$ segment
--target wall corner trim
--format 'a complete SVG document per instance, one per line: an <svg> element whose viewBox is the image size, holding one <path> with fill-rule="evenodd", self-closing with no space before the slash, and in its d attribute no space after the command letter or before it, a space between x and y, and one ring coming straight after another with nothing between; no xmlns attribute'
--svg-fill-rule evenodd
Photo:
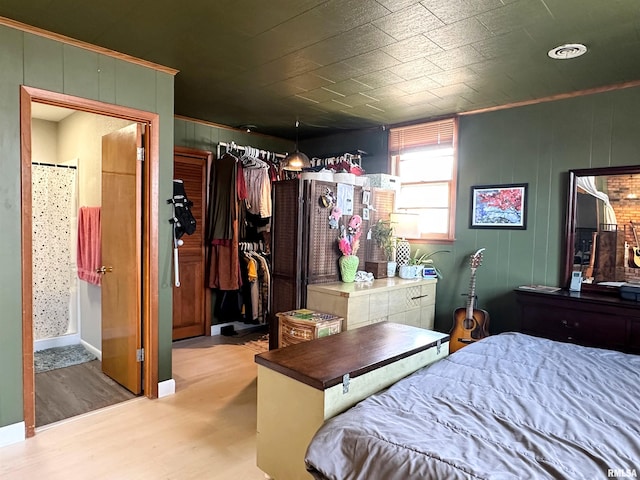
<svg viewBox="0 0 640 480"><path fill-rule="evenodd" d="M174 379L168 379L170 380L163 381L158 383L158 398L160 398L171 395L175 394L176 389L175 388L176 384Z"/></svg>
<svg viewBox="0 0 640 480"><path fill-rule="evenodd" d="M20 442L25 441L26 437L25 432L25 421L20 422L2 427L0 427L0 447L3 447L12 444Z"/></svg>

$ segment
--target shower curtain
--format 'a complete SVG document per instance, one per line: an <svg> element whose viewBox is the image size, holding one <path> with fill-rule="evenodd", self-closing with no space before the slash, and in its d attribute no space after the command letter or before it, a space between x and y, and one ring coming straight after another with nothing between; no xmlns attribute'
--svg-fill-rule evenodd
<svg viewBox="0 0 640 480"><path fill-rule="evenodd" d="M63 166L33 164L32 169L32 198L33 294L33 328L34 340L60 336L68 333L70 321L71 290L75 283L75 269L74 225L76 206L75 196L76 188L76 169Z"/></svg>

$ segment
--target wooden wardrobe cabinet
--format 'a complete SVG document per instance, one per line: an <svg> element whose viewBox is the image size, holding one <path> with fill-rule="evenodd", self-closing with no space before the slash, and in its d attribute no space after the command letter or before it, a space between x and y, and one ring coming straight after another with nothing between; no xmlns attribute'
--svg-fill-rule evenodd
<svg viewBox="0 0 640 480"><path fill-rule="evenodd" d="M319 200L329 188L335 195L337 191L337 183L314 180L305 180L293 179L273 183L273 211L271 233L272 242L271 303L271 312L269 320L270 349L277 348L278 330L277 313L306 307L307 284L339 282L340 278L338 260L341 254L338 248L339 229L330 229L329 222L330 208L325 208ZM370 220L363 220L360 247L357 253L360 260L359 269L364 269L365 260L378 259L377 249L366 237L369 226L379 218L387 218L393 207L394 195L393 190L371 189L371 201L375 208L371 213ZM353 210L354 214L362 214L362 187L354 185ZM340 224L347 224L352 215L343 215Z"/></svg>
<svg viewBox="0 0 640 480"><path fill-rule="evenodd" d="M640 353L640 303L622 299L616 296L565 291L550 293L520 290L516 290L516 299L520 307L521 332L546 338L588 346L618 350L634 353Z"/></svg>

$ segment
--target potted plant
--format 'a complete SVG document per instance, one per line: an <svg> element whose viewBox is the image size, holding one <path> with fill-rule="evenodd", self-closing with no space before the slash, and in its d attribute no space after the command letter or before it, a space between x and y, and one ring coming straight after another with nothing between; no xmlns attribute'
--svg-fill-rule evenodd
<svg viewBox="0 0 640 480"><path fill-rule="evenodd" d="M432 268L439 279L444 278L441 272L435 265L432 256L439 253L450 253L449 251L441 250L436 251L429 253L425 253L420 256L420 250L416 249L413 256L410 258L409 263L411 265L417 266L428 267Z"/></svg>
<svg viewBox="0 0 640 480"><path fill-rule="evenodd" d="M379 220L371 226L371 237L375 242L378 247L382 248L383 251L387 260L387 276L391 277L396 275L395 274L397 264L395 260L395 241L394 232L390 220L379 219Z"/></svg>

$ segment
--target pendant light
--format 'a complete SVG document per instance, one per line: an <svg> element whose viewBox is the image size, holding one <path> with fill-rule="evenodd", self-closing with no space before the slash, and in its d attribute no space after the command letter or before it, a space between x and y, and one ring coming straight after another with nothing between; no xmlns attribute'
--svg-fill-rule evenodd
<svg viewBox="0 0 640 480"><path fill-rule="evenodd" d="M290 153L285 157L284 162L283 169L289 171L300 171L304 168L310 168L310 163L309 158L303 153L298 150L298 131L299 123L296 119L296 138L295 151L292 153Z"/></svg>

